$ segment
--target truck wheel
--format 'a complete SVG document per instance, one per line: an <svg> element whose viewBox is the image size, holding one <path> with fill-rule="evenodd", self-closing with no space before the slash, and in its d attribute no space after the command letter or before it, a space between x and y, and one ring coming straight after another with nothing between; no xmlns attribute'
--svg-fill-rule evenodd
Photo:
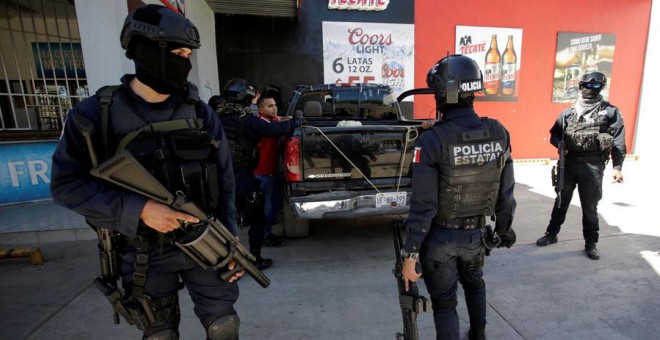
<svg viewBox="0 0 660 340"><path fill-rule="evenodd" d="M289 204L285 201L283 209L284 229L285 237L294 238L300 238L305 237L309 235L309 220L298 219Z"/></svg>

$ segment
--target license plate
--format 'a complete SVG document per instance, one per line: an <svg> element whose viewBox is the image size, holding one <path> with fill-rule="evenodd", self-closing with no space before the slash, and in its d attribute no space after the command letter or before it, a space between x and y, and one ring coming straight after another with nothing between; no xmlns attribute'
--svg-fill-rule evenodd
<svg viewBox="0 0 660 340"><path fill-rule="evenodd" d="M407 196L407 192L403 191L404 192L396 192L376 193L376 206L377 208L385 206L405 206Z"/></svg>

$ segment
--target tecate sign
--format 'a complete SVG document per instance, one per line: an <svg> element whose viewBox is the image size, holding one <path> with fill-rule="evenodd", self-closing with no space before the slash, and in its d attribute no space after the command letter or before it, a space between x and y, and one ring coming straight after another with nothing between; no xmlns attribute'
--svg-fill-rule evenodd
<svg viewBox="0 0 660 340"><path fill-rule="evenodd" d="M386 10L389 4L390 0L328 0L328 9L345 10L375 11L381 11Z"/></svg>

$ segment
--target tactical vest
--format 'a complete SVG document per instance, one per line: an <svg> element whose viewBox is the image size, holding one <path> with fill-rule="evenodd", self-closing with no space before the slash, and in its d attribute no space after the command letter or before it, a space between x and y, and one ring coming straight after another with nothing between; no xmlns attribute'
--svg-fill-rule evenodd
<svg viewBox="0 0 660 340"><path fill-rule="evenodd" d="M217 206L219 193L217 178L217 167L215 157L218 142L203 127L203 119L197 117L198 100L194 99L195 92L185 101L160 110L154 108L147 118L140 113L128 99L127 94L121 87L103 87L98 92L102 109L102 131L112 131L112 139L108 142L108 136L104 136L104 155L112 155L126 149L167 188L173 193L179 192L203 209L213 209ZM158 116L158 122L153 118Z"/></svg>
<svg viewBox="0 0 660 340"><path fill-rule="evenodd" d="M613 146L613 137L608 130L609 122L608 115L612 117L614 108L610 106L608 102L603 102L601 109L591 114L588 120L575 113L568 117L566 122L565 135L564 137L567 150L573 154L592 154L609 153Z"/></svg>
<svg viewBox="0 0 660 340"><path fill-rule="evenodd" d="M220 113L220 118L228 143L232 155L233 171L245 170L252 172L257 166L259 157L257 144L248 138L245 132L246 122L253 117L249 109L234 103L230 103L225 106Z"/></svg>
<svg viewBox="0 0 660 340"><path fill-rule="evenodd" d="M465 128L449 120L444 121L432 128L440 140L443 155L440 164L440 175L438 195L438 211L433 221L434 225L449 225L462 218L489 216L493 215L498 195L501 173L510 152L508 147L509 143L505 129L497 120L482 118L482 125L478 128ZM464 226L453 226L459 228Z"/></svg>

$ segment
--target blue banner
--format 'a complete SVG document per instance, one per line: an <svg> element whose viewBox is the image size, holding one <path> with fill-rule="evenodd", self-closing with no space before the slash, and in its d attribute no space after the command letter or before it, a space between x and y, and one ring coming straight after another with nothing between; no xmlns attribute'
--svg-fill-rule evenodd
<svg viewBox="0 0 660 340"><path fill-rule="evenodd" d="M0 205L46 199L50 198L50 181L52 157L58 141L51 141L49 142L21 143L13 144L0 144Z"/></svg>
<svg viewBox="0 0 660 340"><path fill-rule="evenodd" d="M76 78L86 78L82 49L80 43L70 43L66 42L60 43L36 43L32 42L32 47L35 63L37 77L42 78Z"/></svg>

